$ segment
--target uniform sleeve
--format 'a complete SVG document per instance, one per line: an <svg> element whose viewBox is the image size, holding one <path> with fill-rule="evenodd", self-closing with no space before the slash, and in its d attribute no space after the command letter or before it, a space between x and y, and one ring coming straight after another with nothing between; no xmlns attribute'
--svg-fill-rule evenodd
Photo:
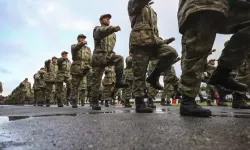
<svg viewBox="0 0 250 150"><path fill-rule="evenodd" d="M129 16L133 16L141 12L141 10L152 0L130 0L128 3L128 12Z"/></svg>
<svg viewBox="0 0 250 150"><path fill-rule="evenodd" d="M94 39L102 39L113 33L114 33L114 27L112 26L99 26L94 29L94 34L93 32Z"/></svg>

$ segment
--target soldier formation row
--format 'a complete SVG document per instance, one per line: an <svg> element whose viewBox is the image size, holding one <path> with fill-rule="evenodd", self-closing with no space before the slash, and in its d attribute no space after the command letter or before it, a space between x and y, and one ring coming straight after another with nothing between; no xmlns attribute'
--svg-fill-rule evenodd
<svg viewBox="0 0 250 150"><path fill-rule="evenodd" d="M177 96L181 95L180 115L208 117L212 115L211 110L202 108L196 103L195 98L199 92L204 72L210 72L210 77L205 82L212 87L220 90L225 93L230 92L233 94L233 108L239 108L248 109L250 108L245 101L249 83L249 67L247 59L249 55L250 25L250 6L249 2L241 0L230 1L226 0L207 1L189 0L180 0L180 3L178 12L179 30L182 35L182 55L181 62L182 74L178 86ZM79 35L77 44L72 45L71 50L73 62L71 65L67 57L67 52L62 53L62 58L57 59L57 65L53 67L53 63L48 63L45 66L46 73L41 70L35 77L36 80L42 78L41 74L45 74L49 77L54 77L55 81L51 82L45 80L46 84L51 87L55 83L58 103L61 107L61 102L63 90L63 83L64 81L67 85L73 108L77 107L78 90L83 77L88 75L92 69L90 84L90 96L92 104L92 109L97 110L101 109L98 96L103 74L106 66L114 66L115 78L114 88L132 88L132 94L135 99L136 113L152 113L154 110L148 105L144 101L146 82L153 88L157 90L165 89L160 85L159 80L160 75L164 72L168 72L177 60L178 55L175 49L167 44L174 42L174 38L163 40L159 35L157 23L157 15L151 6L154 3L149 0L129 0L128 5L128 12L131 24L131 31L129 45L132 56L132 67L133 78L132 83L126 83L122 80L124 68L124 61L122 56L115 54L114 49L116 41L115 33L121 30L119 26L110 26L111 14L101 15L100 20L101 25L94 28L93 36L95 45L93 56L91 56L91 50L86 46L85 35ZM234 34L226 44L218 61L218 66L216 67L207 64L207 58L211 51L217 33L228 34ZM149 61L156 61L154 66L146 79L146 77ZM238 74L235 80L231 75L232 70L237 70ZM58 70L55 77L55 71L58 66Z"/></svg>

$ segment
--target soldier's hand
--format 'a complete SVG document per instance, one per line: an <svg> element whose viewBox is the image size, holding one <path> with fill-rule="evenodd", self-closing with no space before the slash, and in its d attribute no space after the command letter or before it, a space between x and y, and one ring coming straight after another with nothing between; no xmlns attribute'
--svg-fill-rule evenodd
<svg viewBox="0 0 250 150"><path fill-rule="evenodd" d="M120 26L115 26L114 29L115 32L121 31L121 30Z"/></svg>
<svg viewBox="0 0 250 150"><path fill-rule="evenodd" d="M166 44L169 44L173 42L174 40L175 42L175 38L173 37L168 39Z"/></svg>

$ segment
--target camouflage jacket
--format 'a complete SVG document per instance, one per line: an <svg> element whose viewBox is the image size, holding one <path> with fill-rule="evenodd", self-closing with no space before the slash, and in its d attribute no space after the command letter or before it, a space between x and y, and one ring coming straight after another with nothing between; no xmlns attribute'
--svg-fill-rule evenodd
<svg viewBox="0 0 250 150"><path fill-rule="evenodd" d="M64 58L60 58L57 60L58 70L57 75L60 74L64 74L70 76L70 71L71 63L68 59L66 60L62 59Z"/></svg>
<svg viewBox="0 0 250 150"><path fill-rule="evenodd" d="M58 71L58 67L57 64L54 64L50 61L52 60L48 60L46 61L45 62L46 73L45 76L45 82L55 82L56 75Z"/></svg>
<svg viewBox="0 0 250 150"><path fill-rule="evenodd" d="M0 82L0 95L3 91L3 89L2 82Z"/></svg>
<svg viewBox="0 0 250 150"><path fill-rule="evenodd" d="M26 95L31 95L31 84L32 83L28 82L23 81L22 83L21 81L20 87L25 94L26 92Z"/></svg>
<svg viewBox="0 0 250 150"><path fill-rule="evenodd" d="M38 71L34 76L34 83L33 88L34 86L34 91L38 90L42 88L45 88L46 84L45 85L45 80L44 75L45 77L45 72L41 71Z"/></svg>
<svg viewBox="0 0 250 150"><path fill-rule="evenodd" d="M157 14L153 9L148 3L152 0L143 0L145 1L139 0L129 0L128 7L128 12L131 24L132 30L130 36L130 49L132 49L137 46L156 45L164 43L163 39L159 37L159 33L157 23Z"/></svg>
<svg viewBox="0 0 250 150"><path fill-rule="evenodd" d="M110 67L105 67L105 74L102 84L104 86L110 85L114 85L115 83L115 76L114 67L112 66L113 67L108 66Z"/></svg>
<svg viewBox="0 0 250 150"><path fill-rule="evenodd" d="M179 0L178 20L179 26L179 32L183 34L185 30L186 22L187 21L189 16L195 13L206 10L213 11L220 13L226 17L227 15L228 17L228 0ZM221 23L223 23L223 17L221 20ZM220 23L219 21L218 24Z"/></svg>
<svg viewBox="0 0 250 150"><path fill-rule="evenodd" d="M73 44L71 47L71 50L73 62L71 66L71 74L73 75L86 74L91 68L91 58L92 60L91 52L90 48L86 46L82 46L77 44Z"/></svg>
<svg viewBox="0 0 250 150"><path fill-rule="evenodd" d="M109 26L101 25L103 26L99 26L95 27L93 34L95 47L94 52L94 53L99 52L107 52L109 54L113 53L113 51L115 46L116 40L116 35L114 31L115 31L113 26Z"/></svg>

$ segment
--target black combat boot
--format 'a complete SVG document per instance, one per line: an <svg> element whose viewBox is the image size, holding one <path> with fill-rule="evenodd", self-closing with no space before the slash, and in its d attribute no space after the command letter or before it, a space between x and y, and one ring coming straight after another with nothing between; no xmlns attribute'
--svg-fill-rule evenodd
<svg viewBox="0 0 250 150"><path fill-rule="evenodd" d="M136 109L136 113L152 113L153 111L153 109L149 107L147 107L145 103L143 98L141 97L136 97L135 99Z"/></svg>
<svg viewBox="0 0 250 150"><path fill-rule="evenodd" d="M38 102L34 101L33 106L36 106L38 104L36 103Z"/></svg>
<svg viewBox="0 0 250 150"><path fill-rule="evenodd" d="M167 100L167 102L166 106L172 106L171 101L169 100Z"/></svg>
<svg viewBox="0 0 250 150"><path fill-rule="evenodd" d="M109 100L105 100L105 107L109 107ZM102 103L102 105L103 105L103 104Z"/></svg>
<svg viewBox="0 0 250 150"><path fill-rule="evenodd" d="M61 101L62 100L58 98L57 101L58 107L63 107L63 105Z"/></svg>
<svg viewBox="0 0 250 150"><path fill-rule="evenodd" d="M104 100L99 100L101 101L100 104L100 105L104 105Z"/></svg>
<svg viewBox="0 0 250 150"><path fill-rule="evenodd" d="M211 100L207 100L207 106L213 106L211 102Z"/></svg>
<svg viewBox="0 0 250 150"><path fill-rule="evenodd" d="M162 98L161 101L161 105L163 106L167 106L166 102L164 98Z"/></svg>
<svg viewBox="0 0 250 150"><path fill-rule="evenodd" d="M124 83L123 83L122 79L123 73L116 73L116 81L115 88L127 88L130 86L128 84Z"/></svg>
<svg viewBox="0 0 250 150"><path fill-rule="evenodd" d="M228 68L217 67L214 71L210 78L208 82L208 84L216 86L217 85L219 85L225 88L230 90L241 91L246 91L248 90L248 86L245 84L240 83L234 80L230 75L231 70L227 69Z"/></svg>
<svg viewBox="0 0 250 150"><path fill-rule="evenodd" d="M46 107L50 107L50 99L46 99Z"/></svg>
<svg viewBox="0 0 250 150"><path fill-rule="evenodd" d="M71 102L72 108L78 108L77 101L76 99L72 99L72 104Z"/></svg>
<svg viewBox="0 0 250 150"><path fill-rule="evenodd" d="M125 105L123 105L127 108L131 108L133 106L130 104L130 100L129 99L125 99Z"/></svg>
<svg viewBox="0 0 250 150"><path fill-rule="evenodd" d="M203 96L199 94L200 102L202 103L206 101L207 101L207 100L203 98Z"/></svg>
<svg viewBox="0 0 250 150"><path fill-rule="evenodd" d="M85 104L85 100L81 100L81 106L84 106Z"/></svg>
<svg viewBox="0 0 250 150"><path fill-rule="evenodd" d="M153 102L153 98L148 98L147 101L147 106L154 109L155 107L156 109L156 107Z"/></svg>
<svg viewBox="0 0 250 150"><path fill-rule="evenodd" d="M233 97L232 108L237 109L250 109L250 106L246 103L244 99L243 100L244 96L242 94L235 92L234 94L233 92Z"/></svg>
<svg viewBox="0 0 250 150"><path fill-rule="evenodd" d="M212 115L210 110L209 109L205 109L200 106L196 103L195 98L187 97L188 96L183 96L181 103L180 110L180 114L186 116L204 117L208 117Z"/></svg>
<svg viewBox="0 0 250 150"><path fill-rule="evenodd" d="M162 90L164 89L163 87L159 82L159 78L162 72L160 69L155 67L154 69L147 78L146 80L149 84L150 83L151 86L158 90Z"/></svg>
<svg viewBox="0 0 250 150"><path fill-rule="evenodd" d="M92 110L101 110L101 108L99 104L99 99L98 101L97 97L93 97L92 100Z"/></svg>

